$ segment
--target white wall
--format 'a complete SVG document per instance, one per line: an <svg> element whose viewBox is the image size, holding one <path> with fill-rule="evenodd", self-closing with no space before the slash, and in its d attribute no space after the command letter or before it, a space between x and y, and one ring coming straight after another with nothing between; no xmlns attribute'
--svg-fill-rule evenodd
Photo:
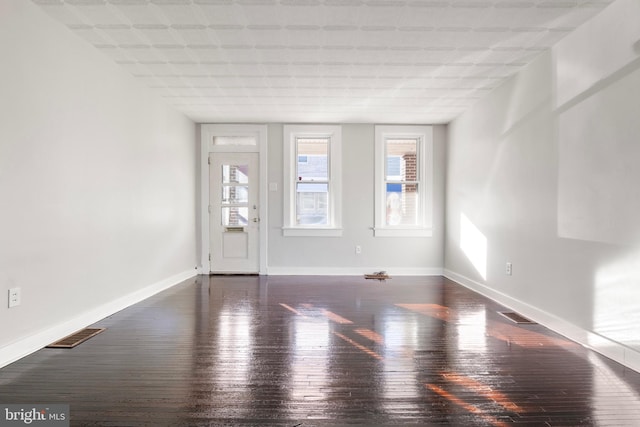
<svg viewBox="0 0 640 427"><path fill-rule="evenodd" d="M0 366L58 338L150 294L195 274L196 139L194 123L167 106L109 60L48 17L30 2L22 0L0 0L0 15L0 173ZM22 305L7 309L7 289L20 286L22 293Z"/></svg>
<svg viewBox="0 0 640 427"><path fill-rule="evenodd" d="M450 125L447 158L447 236L445 246L445 268L448 276L484 293L635 369L640 370L640 200L637 186L640 181L640 58L640 3L636 0L618 0L591 21L574 32L520 73ZM513 276L505 275L505 262L513 262Z"/></svg>
<svg viewBox="0 0 640 427"><path fill-rule="evenodd" d="M339 237L285 237L281 234L283 202L282 198L283 178L283 124L270 124L268 130L269 160L269 183L277 183L278 191L269 191L269 237L268 268L270 274L357 274L385 270L392 274L441 274L443 265L444 223L444 165L446 126L434 126L434 232L432 237L373 237L374 209L374 124L342 124L343 235ZM358 255L354 252L356 244L362 246L362 253Z"/></svg>

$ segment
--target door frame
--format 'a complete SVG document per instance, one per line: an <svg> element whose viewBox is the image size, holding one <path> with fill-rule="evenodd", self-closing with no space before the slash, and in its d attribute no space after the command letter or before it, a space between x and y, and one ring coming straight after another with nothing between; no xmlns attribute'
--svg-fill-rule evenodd
<svg viewBox="0 0 640 427"><path fill-rule="evenodd" d="M257 152L259 159L259 185L258 190L259 210L259 275L267 275L267 241L268 235L267 194L268 185L267 156L267 125L249 124L201 124L200 129L200 230L199 236L200 244L200 259L199 274L212 274L209 258L210 250L209 198L210 194L209 181L209 155L222 152L230 153L235 152ZM256 138L257 145L214 145L215 136L250 136Z"/></svg>

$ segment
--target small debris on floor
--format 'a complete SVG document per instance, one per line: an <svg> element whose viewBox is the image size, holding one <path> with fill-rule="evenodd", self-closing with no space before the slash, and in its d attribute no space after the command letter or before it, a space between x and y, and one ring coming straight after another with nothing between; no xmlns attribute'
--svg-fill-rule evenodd
<svg viewBox="0 0 640 427"><path fill-rule="evenodd" d="M383 280L390 279L390 276L385 272L387 271L378 271L380 272L375 272L372 274L365 274L365 278L368 279L372 279Z"/></svg>

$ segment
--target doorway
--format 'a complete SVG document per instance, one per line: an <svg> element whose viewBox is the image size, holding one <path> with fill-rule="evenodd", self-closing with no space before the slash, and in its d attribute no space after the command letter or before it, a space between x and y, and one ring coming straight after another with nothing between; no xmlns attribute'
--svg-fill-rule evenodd
<svg viewBox="0 0 640 427"><path fill-rule="evenodd" d="M200 226L201 232L199 240L201 262L198 270L204 274L268 274L267 269L267 126L246 124L202 124L200 128L201 150L200 162L201 204Z"/></svg>

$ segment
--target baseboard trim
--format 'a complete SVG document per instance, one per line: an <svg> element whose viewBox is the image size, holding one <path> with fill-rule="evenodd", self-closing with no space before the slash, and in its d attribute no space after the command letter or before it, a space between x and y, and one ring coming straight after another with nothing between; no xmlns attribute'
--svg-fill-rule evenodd
<svg viewBox="0 0 640 427"><path fill-rule="evenodd" d="M0 368L5 366L39 350L49 344L126 308L180 283L196 276L196 271L189 270L160 281L120 298L97 307L68 320L47 328L0 348Z"/></svg>
<svg viewBox="0 0 640 427"><path fill-rule="evenodd" d="M443 268L400 268L360 267L357 268L349 267L342 268L336 267L269 267L267 271L267 275L298 275L303 276L307 275L346 276L357 276L385 270L390 276L439 276L443 275Z"/></svg>
<svg viewBox="0 0 640 427"><path fill-rule="evenodd" d="M453 281L497 302L502 305L521 314L526 317L578 343L635 371L640 373L640 352L634 350L591 331L586 330L552 314L491 288L486 285L450 270L444 268L444 276Z"/></svg>

